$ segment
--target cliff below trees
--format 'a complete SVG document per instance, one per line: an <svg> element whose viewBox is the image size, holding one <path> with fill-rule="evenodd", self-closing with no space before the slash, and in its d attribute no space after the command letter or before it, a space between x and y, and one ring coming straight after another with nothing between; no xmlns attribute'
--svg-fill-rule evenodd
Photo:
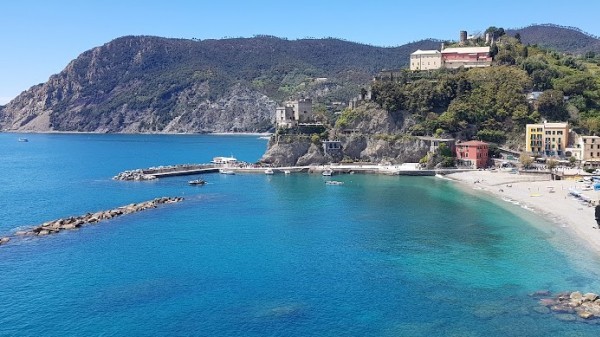
<svg viewBox="0 0 600 337"><path fill-rule="evenodd" d="M319 164L324 164L332 162L339 162L344 160L361 162L385 162L396 164L407 162L417 162L426 155L429 148L425 142L416 137L407 135L407 132L415 123L405 111L388 112L373 103L366 103L352 110L347 110L338 120L335 127L328 132L325 138L340 140L342 145L341 151L330 154L325 154L320 142L315 142L308 135L275 135L269 143L268 149L261 159L262 162L279 166Z"/></svg>
<svg viewBox="0 0 600 337"><path fill-rule="evenodd" d="M266 36L217 40L189 40L142 36L129 36L117 39L83 53L45 83L34 86L0 109L0 130L41 132L54 131L85 132L167 133L218 132L262 132L272 128L276 103L293 96L308 96L324 103L335 101L347 101L382 68L398 68L406 65L410 53L418 48L426 49L437 47L437 42L427 40L393 48L376 47L334 39L308 39L292 41Z"/></svg>

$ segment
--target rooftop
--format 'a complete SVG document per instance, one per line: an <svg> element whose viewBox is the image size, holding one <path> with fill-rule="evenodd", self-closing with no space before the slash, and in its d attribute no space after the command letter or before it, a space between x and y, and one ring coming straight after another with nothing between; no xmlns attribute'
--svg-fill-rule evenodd
<svg viewBox="0 0 600 337"><path fill-rule="evenodd" d="M454 141L454 139L450 138L438 138L430 136L417 136L417 138L422 140L429 141L440 141L445 142Z"/></svg>
<svg viewBox="0 0 600 337"><path fill-rule="evenodd" d="M542 127L559 128L564 128L568 127L568 123L566 122L542 122L544 123L528 124L527 123L526 127L534 127L538 126Z"/></svg>
<svg viewBox="0 0 600 337"><path fill-rule="evenodd" d="M428 55L435 54L439 54L441 53L437 50L422 50L418 49L418 50L412 53L411 55Z"/></svg>
<svg viewBox="0 0 600 337"><path fill-rule="evenodd" d="M462 47L446 48L442 50L442 53L460 53L464 54L479 53L489 53L491 47L487 46L485 47Z"/></svg>
<svg viewBox="0 0 600 337"><path fill-rule="evenodd" d="M488 143L481 141L475 140L471 140L469 141L461 142L457 144L457 146L464 145L471 146L488 145Z"/></svg>

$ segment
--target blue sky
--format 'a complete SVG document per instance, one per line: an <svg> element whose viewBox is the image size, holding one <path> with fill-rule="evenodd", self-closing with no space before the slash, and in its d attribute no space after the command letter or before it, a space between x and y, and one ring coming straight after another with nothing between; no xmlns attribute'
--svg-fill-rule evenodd
<svg viewBox="0 0 600 337"><path fill-rule="evenodd" d="M319 1L253 0L242 1L228 0L197 1L171 0L166 1L88 0L5 0L0 3L0 105L5 103L33 85L47 81L50 75L60 72L69 62L84 51L124 35L150 35L181 38L197 38L250 37L257 34L267 34L292 39L308 37L333 37L380 46L396 46L425 38L456 39L460 30L466 30L470 33L484 30L490 26L509 28L523 27L535 23L551 23L577 27L592 34L600 35L600 27L597 17L600 10L600 2L577 0L555 2L546 0L462 1L412 1L408 3L397 0L323 0Z"/></svg>

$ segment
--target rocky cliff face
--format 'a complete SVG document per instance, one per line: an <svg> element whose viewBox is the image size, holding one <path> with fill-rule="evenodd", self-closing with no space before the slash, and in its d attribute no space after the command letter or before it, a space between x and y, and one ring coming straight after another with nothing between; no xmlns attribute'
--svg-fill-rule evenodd
<svg viewBox="0 0 600 337"><path fill-rule="evenodd" d="M116 39L106 44L83 53L45 83L37 85L24 92L0 110L0 130L28 131L143 132L257 132L271 130L276 103L292 96L307 95L313 98L326 97L330 101L346 101L381 68L395 68L403 66L408 61L408 54L418 48L429 49L438 44L433 41L423 41L395 48L381 48L332 39L309 39L293 41L265 36L247 39L199 40L170 39L147 36L129 36Z"/></svg>
<svg viewBox="0 0 600 337"><path fill-rule="evenodd" d="M402 112L389 113L372 103L367 103L360 106L345 116L339 118L346 120L329 132L329 138L340 140L342 144L342 150L337 154L326 155L321 147L310 142L310 138L305 135L288 135L274 138L269 144L268 149L261 161L278 165L300 165L323 164L348 160L379 163L383 162L395 164L407 162L417 162L427 154L428 146L425 142L417 138L405 135L406 130L415 123Z"/></svg>
<svg viewBox="0 0 600 337"><path fill-rule="evenodd" d="M150 105L140 107L136 106L135 90L143 84L135 79L113 88L109 92L92 95L87 94L80 75L75 70L75 60L61 73L52 77L48 82L33 87L23 93L0 110L0 129L15 131L33 131L37 132L58 131L93 132L116 133L120 132L133 133L161 132L170 133L219 132L264 132L272 127L276 102L260 92L241 84L235 84L224 89L217 98L210 97L210 84L206 81L201 81L189 83L172 96L173 105L168 108ZM94 78L93 58L87 68L91 73L85 77ZM131 99L122 99L123 95Z"/></svg>

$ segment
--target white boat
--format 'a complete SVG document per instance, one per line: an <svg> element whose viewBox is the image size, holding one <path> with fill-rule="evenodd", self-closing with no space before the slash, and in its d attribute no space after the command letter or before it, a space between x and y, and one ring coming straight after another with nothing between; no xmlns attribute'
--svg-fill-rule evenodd
<svg viewBox="0 0 600 337"><path fill-rule="evenodd" d="M330 180L332 181L325 181L326 185L343 185L344 183L340 181Z"/></svg>
<svg viewBox="0 0 600 337"><path fill-rule="evenodd" d="M28 139L26 138L19 138L18 141L21 142L28 142Z"/></svg>
<svg viewBox="0 0 600 337"><path fill-rule="evenodd" d="M206 181L202 179L195 179L197 180L192 180L187 183L190 185L205 185L206 183Z"/></svg>
<svg viewBox="0 0 600 337"><path fill-rule="evenodd" d="M322 173L323 176L332 176L333 172L331 169L325 169Z"/></svg>
<svg viewBox="0 0 600 337"><path fill-rule="evenodd" d="M284 174L287 175L291 174L291 171L289 170L284 170Z"/></svg>
<svg viewBox="0 0 600 337"><path fill-rule="evenodd" d="M264 173L267 175L273 175L274 173L274 172L271 168L267 168Z"/></svg>
<svg viewBox="0 0 600 337"><path fill-rule="evenodd" d="M227 175L233 175L236 173L233 170L229 169L221 168L223 169L219 169L219 173Z"/></svg>
<svg viewBox="0 0 600 337"><path fill-rule="evenodd" d="M227 164L232 164L237 162L237 160L236 158L231 156L232 157L214 157L211 161L211 163L220 165Z"/></svg>

